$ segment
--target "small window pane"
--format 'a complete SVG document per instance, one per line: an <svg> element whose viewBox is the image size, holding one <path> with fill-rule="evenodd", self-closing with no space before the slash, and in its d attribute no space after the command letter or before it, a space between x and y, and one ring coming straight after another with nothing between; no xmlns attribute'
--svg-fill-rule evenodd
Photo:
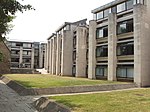
<svg viewBox="0 0 150 112"><path fill-rule="evenodd" d="M127 77L129 78L133 78L134 73L134 69L132 68L128 68L127 71Z"/></svg>
<svg viewBox="0 0 150 112"><path fill-rule="evenodd" d="M108 15L110 12L111 14L111 9L108 9L104 10L104 18L109 16Z"/></svg>
<svg viewBox="0 0 150 112"><path fill-rule="evenodd" d="M93 14L93 20L96 20L97 19L97 15L95 14Z"/></svg>
<svg viewBox="0 0 150 112"><path fill-rule="evenodd" d="M125 3L123 3L118 5L117 6L117 13L121 12L126 10L126 6Z"/></svg>
<svg viewBox="0 0 150 112"><path fill-rule="evenodd" d="M116 13L117 11L116 5L115 7L112 7L112 13Z"/></svg>
<svg viewBox="0 0 150 112"><path fill-rule="evenodd" d="M126 77L126 68L118 68L117 72L117 76L120 77Z"/></svg>
<svg viewBox="0 0 150 112"><path fill-rule="evenodd" d="M103 11L102 11L98 13L97 14L97 20L100 19L104 18L103 17Z"/></svg>
<svg viewBox="0 0 150 112"><path fill-rule="evenodd" d="M97 32L96 38L108 37L108 26L104 26L106 27L98 28L96 34Z"/></svg>
<svg viewBox="0 0 150 112"><path fill-rule="evenodd" d="M129 0L128 2L127 0L127 10L130 9L134 8L133 7L133 0Z"/></svg>

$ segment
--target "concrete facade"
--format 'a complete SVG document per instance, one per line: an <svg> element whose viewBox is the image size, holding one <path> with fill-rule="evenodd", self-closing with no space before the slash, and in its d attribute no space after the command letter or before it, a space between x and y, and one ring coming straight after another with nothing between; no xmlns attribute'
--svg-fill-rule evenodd
<svg viewBox="0 0 150 112"><path fill-rule="evenodd" d="M87 77L90 79L103 79L113 81L128 81L135 82L139 87L144 86L150 86L150 68L149 70L150 62L150 38L149 40L150 32L150 1L146 0L116 0L112 2L105 5L92 10L94 17L89 23L89 26L81 24L83 22L80 21L72 23L67 22L57 29L56 34L56 46L53 45L53 47L56 47L56 52L50 53L49 56L54 55L56 58L56 64L54 64L55 72L56 75L69 76L83 77ZM47 41L54 41L51 37ZM50 65L50 69L54 66Z"/></svg>
<svg viewBox="0 0 150 112"><path fill-rule="evenodd" d="M55 75L67 76L86 77L87 61L86 57L87 47L88 29L86 25L86 19L83 20L71 23L70 22L66 22L61 26L57 29L56 33L51 35L48 39L48 42L53 42L49 44L48 45L52 44L52 48L49 48L47 47L48 59L51 60L52 58L52 63L50 60L48 63L49 66L48 73ZM52 69L53 72L49 72ZM52 52L49 51L53 50L52 51ZM75 52L74 54L72 53ZM75 46L77 47L74 47Z"/></svg>
<svg viewBox="0 0 150 112"><path fill-rule="evenodd" d="M31 69L40 68L44 68L44 62L45 54L45 50L46 44L44 43L35 42L19 41L9 41L8 40L7 45L9 48L11 52L11 68L26 68Z"/></svg>
<svg viewBox="0 0 150 112"><path fill-rule="evenodd" d="M117 0L110 3L95 9L91 11L94 15L94 20L90 21L89 28L89 59L88 63L89 67L88 78L98 78L102 79L105 78L112 81L119 80L131 81L135 82L139 86L150 86L150 72L148 67L150 66L150 47L149 43L150 29L150 19L149 21L150 13L150 1L146 0L139 0L141 1L135 0Z"/></svg>

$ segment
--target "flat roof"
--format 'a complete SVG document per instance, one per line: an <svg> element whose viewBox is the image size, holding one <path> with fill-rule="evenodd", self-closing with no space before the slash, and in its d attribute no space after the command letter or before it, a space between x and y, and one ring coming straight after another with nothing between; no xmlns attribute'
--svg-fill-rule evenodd
<svg viewBox="0 0 150 112"><path fill-rule="evenodd" d="M113 1L105 5L99 7L91 11L92 13L96 13L103 10L111 7L121 3L125 1L128 1L126 0L116 0L114 1Z"/></svg>

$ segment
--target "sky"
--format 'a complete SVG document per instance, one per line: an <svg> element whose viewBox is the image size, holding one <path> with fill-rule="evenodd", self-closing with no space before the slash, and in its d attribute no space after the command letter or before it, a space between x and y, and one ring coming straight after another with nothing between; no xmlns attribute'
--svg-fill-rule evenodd
<svg viewBox="0 0 150 112"><path fill-rule="evenodd" d="M87 23L88 23L90 22L88 21L93 19L93 14L91 13L91 9L92 10L108 3L114 0L25 0L22 2L21 0L17 0L20 2L24 4L31 4L36 10L27 11L23 13L18 12L16 15L16 17L11 24L15 25L14 26L13 29L7 36L8 40L14 40L31 41L42 42L46 42L47 38L53 33L55 33L55 32L59 26L60 26L65 22L74 22L83 19L87 18L88 19Z"/></svg>

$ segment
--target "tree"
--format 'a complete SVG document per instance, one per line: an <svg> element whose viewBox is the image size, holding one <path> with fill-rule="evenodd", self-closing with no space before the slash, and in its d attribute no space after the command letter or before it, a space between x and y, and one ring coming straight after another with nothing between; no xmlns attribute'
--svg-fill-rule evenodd
<svg viewBox="0 0 150 112"><path fill-rule="evenodd" d="M0 0L0 40L1 42L4 38L5 40L5 34L6 36L7 32L9 32L11 27L9 26L12 26L8 24L15 18L16 11L17 12L19 11L23 13L23 11L35 9L30 5L29 4L27 5L23 5L16 0ZM0 52L0 63L2 60L3 54Z"/></svg>
<svg viewBox="0 0 150 112"><path fill-rule="evenodd" d="M10 27L9 22L11 22L15 17L16 12L20 11L21 12L23 13L23 11L35 9L30 5L29 4L27 5L23 5L16 0L0 0L0 39L3 39L8 31L10 31Z"/></svg>

